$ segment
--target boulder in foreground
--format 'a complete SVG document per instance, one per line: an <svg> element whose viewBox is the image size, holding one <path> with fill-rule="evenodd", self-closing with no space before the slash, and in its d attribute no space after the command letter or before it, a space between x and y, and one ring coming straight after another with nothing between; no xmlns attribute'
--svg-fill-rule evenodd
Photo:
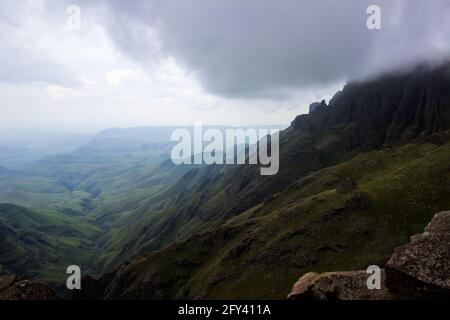
<svg viewBox="0 0 450 320"><path fill-rule="evenodd" d="M15 276L5 275L7 276L0 276L0 300L59 300L63 298L60 295L46 284L45 283L21 279Z"/></svg>
<svg viewBox="0 0 450 320"><path fill-rule="evenodd" d="M437 214L426 228L424 233L412 236L409 243L395 249L393 254L386 265L387 280L386 284L390 290L403 293L409 296L425 299L450 299L450 210Z"/></svg>
<svg viewBox="0 0 450 320"><path fill-rule="evenodd" d="M329 300L333 299L346 300L385 300L408 299L450 299L450 211L445 211L436 215L425 229L424 233L412 236L411 241L407 244L396 248L393 254L382 271L381 278L381 289L371 290L367 288L367 280L369 276L365 270L356 271L317 273L311 272L304 275L294 284L292 292L288 295L288 299L299 300L313 299L318 300Z"/></svg>
<svg viewBox="0 0 450 320"><path fill-rule="evenodd" d="M398 299L401 297L391 292L385 287L385 273L382 269L381 276L381 289L368 289L367 284L367 279L370 275L364 270L359 271L329 272L319 274L314 272L310 272L301 277L294 285L292 291L287 297L292 300L393 300Z"/></svg>

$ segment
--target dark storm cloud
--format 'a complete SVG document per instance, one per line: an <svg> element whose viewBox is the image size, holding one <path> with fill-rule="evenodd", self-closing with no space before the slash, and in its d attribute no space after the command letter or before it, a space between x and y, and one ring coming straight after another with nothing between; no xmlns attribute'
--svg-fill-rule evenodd
<svg viewBox="0 0 450 320"><path fill-rule="evenodd" d="M172 56L189 70L194 71L206 91L227 97L257 97L282 98L292 89L314 85L323 85L343 80L367 76L392 68L407 65L418 61L442 59L449 52L450 16L450 1L442 0L421 1L391 0L301 0L198 0L104 1L110 11L109 31L117 46L134 58L143 62L151 61L156 51L164 55ZM366 26L367 7L372 4L381 6L382 30L368 30ZM155 30L161 43L159 52L155 46Z"/></svg>

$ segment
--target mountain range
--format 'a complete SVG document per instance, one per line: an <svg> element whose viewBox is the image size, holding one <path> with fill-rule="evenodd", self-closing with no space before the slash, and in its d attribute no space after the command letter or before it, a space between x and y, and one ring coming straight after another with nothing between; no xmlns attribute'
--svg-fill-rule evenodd
<svg viewBox="0 0 450 320"><path fill-rule="evenodd" d="M81 298L112 299L187 299L199 298L284 299L299 276L312 271L359 270L373 264L384 266L395 248L407 242L410 236L421 231L436 213L450 209L450 64L436 67L420 66L412 70L395 72L372 79L349 83L328 102L323 101L312 104L309 114L297 116L288 127L280 132L280 170L275 176L260 176L258 166L240 165L173 165L169 155L172 144L168 137L171 128L110 129L97 134L87 143L66 154L48 156L21 167L0 169L0 211L0 272L46 280L58 287L65 282L65 266L79 264L87 275Z"/></svg>

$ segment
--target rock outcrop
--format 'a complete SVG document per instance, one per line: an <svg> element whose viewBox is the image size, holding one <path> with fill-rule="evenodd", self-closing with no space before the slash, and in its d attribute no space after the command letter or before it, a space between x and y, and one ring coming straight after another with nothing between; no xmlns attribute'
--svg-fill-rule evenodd
<svg viewBox="0 0 450 320"><path fill-rule="evenodd" d="M0 300L59 300L63 298L60 295L46 284L41 282L27 280L19 278L15 276L6 275L4 276L0 276Z"/></svg>
<svg viewBox="0 0 450 320"><path fill-rule="evenodd" d="M401 292L409 296L427 299L428 298L441 298L450 299L450 210L437 214L422 234L414 235L409 243L396 249L386 265L387 280L387 285L392 291Z"/></svg>
<svg viewBox="0 0 450 320"><path fill-rule="evenodd" d="M355 181L350 178L347 177L338 185L337 190L339 193L343 193L343 194L352 192L353 191L357 188L357 185Z"/></svg>
<svg viewBox="0 0 450 320"><path fill-rule="evenodd" d="M306 300L310 299L321 300L330 300L334 299L345 300L386 300L409 299L450 299L450 210L437 214L426 228L424 233L412 236L409 243L395 249L393 254L386 264L386 268L381 271L381 289L368 289L367 280L370 275L364 270L358 271L317 273L311 272L304 275L294 284L292 291L288 296L289 299L298 300Z"/></svg>
<svg viewBox="0 0 450 320"><path fill-rule="evenodd" d="M319 109L323 110L328 107L327 106L325 100L320 101L322 102L315 102L311 104L310 103L309 110L309 114L310 114L314 112Z"/></svg>
<svg viewBox="0 0 450 320"><path fill-rule="evenodd" d="M391 300L398 299L401 297L393 293L388 290L385 284L385 273L382 269L381 276L381 289L368 289L367 284L367 279L369 276L364 269L360 271L334 272L329 272L320 274L313 272L308 273L301 277L294 285L292 291L288 296L289 299L296 300Z"/></svg>

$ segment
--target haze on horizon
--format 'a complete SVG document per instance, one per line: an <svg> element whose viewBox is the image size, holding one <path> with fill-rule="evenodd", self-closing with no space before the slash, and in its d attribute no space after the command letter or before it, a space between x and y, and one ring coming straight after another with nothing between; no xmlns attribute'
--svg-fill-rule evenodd
<svg viewBox="0 0 450 320"><path fill-rule="evenodd" d="M420 62L438 62L448 58L450 50L450 2L445 0L423 1L392 0L302 1L291 0L271 1L250 0L246 1L228 0L207 1L157 0L127 2L115 0L64 0L0 1L0 131L40 128L70 131L94 131L106 128L154 125L192 125L195 121L219 125L251 125L288 124L297 115L307 112L310 103L323 99L327 100L349 80L360 79L394 69L407 67ZM377 4L381 10L382 30L369 30L366 26L367 6ZM80 29L71 30L66 24L71 14L66 11L71 4L80 7Z"/></svg>

